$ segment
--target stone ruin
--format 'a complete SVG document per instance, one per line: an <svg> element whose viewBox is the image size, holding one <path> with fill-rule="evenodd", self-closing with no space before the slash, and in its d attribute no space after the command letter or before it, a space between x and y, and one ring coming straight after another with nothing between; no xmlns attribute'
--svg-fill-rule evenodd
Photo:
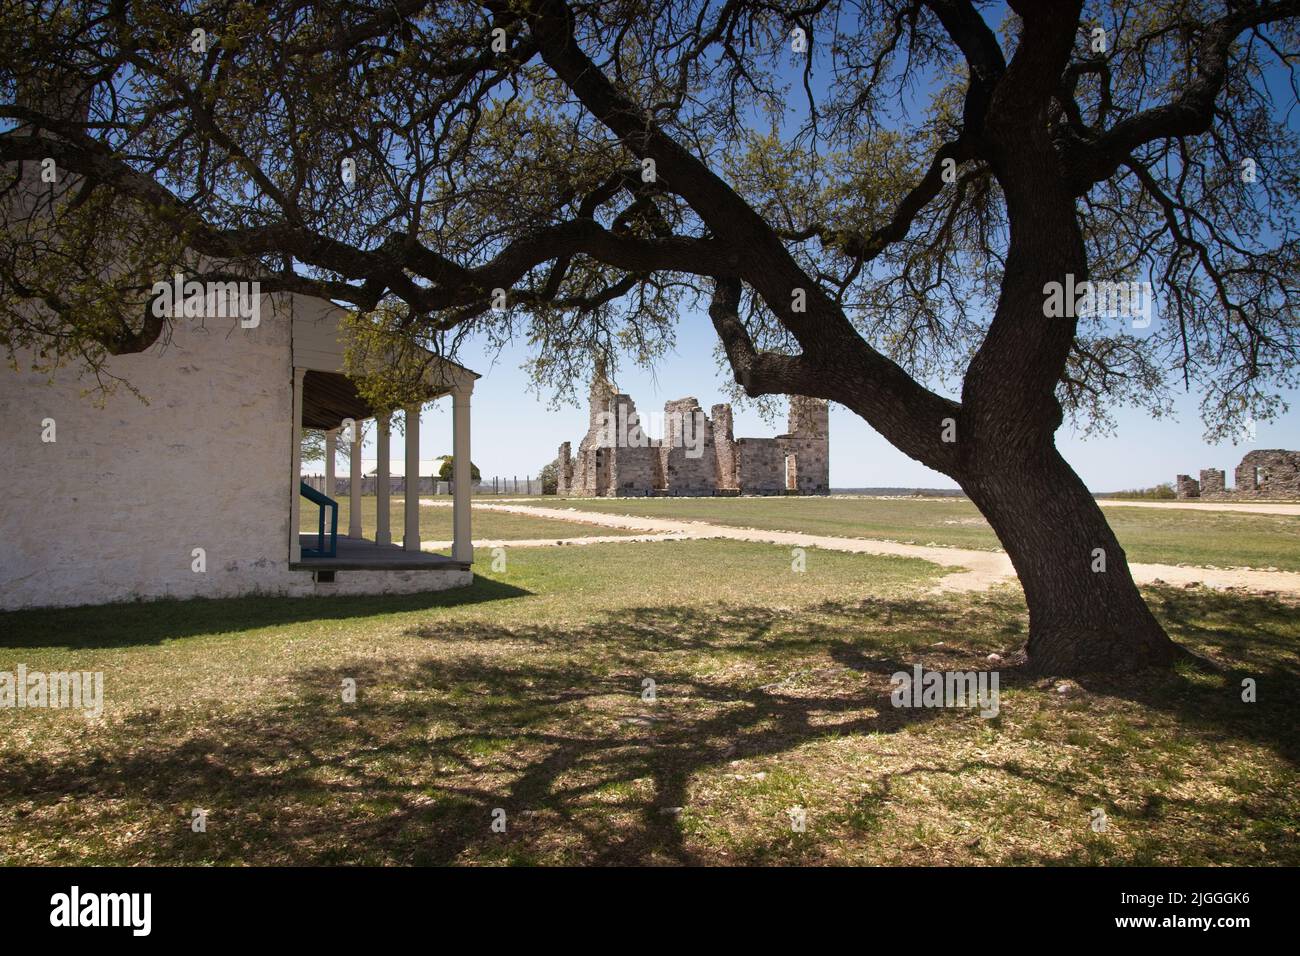
<svg viewBox="0 0 1300 956"><path fill-rule="evenodd" d="M559 495L580 497L823 494L829 493L829 456L828 405L824 400L791 396L787 433L773 438L733 438L731 405L715 404L707 417L695 397L678 399L665 403L663 438L651 438L643 427L632 399L599 377L591 389L589 428L573 456L569 441L560 445L557 464Z"/></svg>
<svg viewBox="0 0 1300 956"><path fill-rule="evenodd" d="M1300 498L1300 452L1275 449L1252 451L1245 455L1234 471L1235 488L1227 489L1225 482L1225 471L1216 469L1201 469L1199 480L1186 475L1176 475L1175 491L1177 499L1234 500Z"/></svg>

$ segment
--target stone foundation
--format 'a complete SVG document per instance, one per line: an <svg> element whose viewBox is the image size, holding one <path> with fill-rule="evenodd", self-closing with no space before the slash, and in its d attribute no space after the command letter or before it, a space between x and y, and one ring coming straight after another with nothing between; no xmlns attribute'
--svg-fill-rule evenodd
<svg viewBox="0 0 1300 956"><path fill-rule="evenodd" d="M299 579L290 583L282 593L294 596L345 596L387 594L405 594L431 592L473 585L473 572L469 570L434 568L414 570L338 570L334 572L335 580L331 582L313 581L315 575L299 572Z"/></svg>

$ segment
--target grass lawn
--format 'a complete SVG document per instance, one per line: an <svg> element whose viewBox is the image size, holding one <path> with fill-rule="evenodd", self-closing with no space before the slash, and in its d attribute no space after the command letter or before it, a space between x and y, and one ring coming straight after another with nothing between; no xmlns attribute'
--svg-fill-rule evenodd
<svg viewBox="0 0 1300 956"><path fill-rule="evenodd" d="M540 505L632 515L704 521L742 527L890 540L908 543L982 549L1000 548L992 529L971 503L962 500L791 497L759 498L709 498L535 499ZM1300 517L1200 511L1113 507L1106 509L1106 517L1132 562L1253 567L1300 571Z"/></svg>
<svg viewBox="0 0 1300 956"><path fill-rule="evenodd" d="M1060 691L1001 666L1001 712L991 720L962 709L893 708L888 676L915 663L942 670L987 668L986 655L1018 647L1027 630L1024 603L1012 587L981 595L925 596L939 569L924 562L809 550L807 573L792 573L787 549L725 540L516 551L505 574L482 577L467 591L408 597L196 601L0 614L0 669L104 671L105 711L96 721L68 711L0 709L0 861L12 864L281 863L933 863L1300 864L1300 629L1296 605L1196 589L1147 592L1174 637L1228 666L1224 672L1188 667L1168 676ZM1241 678L1257 679L1260 703L1240 702ZM190 830L192 809L208 810L206 834ZM789 809L806 810L806 833L792 830ZM506 810L506 833L491 830L495 808ZM1098 806L1109 819L1104 833L1089 826ZM356 702L340 699L344 680L356 680ZM655 681L656 700L641 699L646 679Z"/></svg>
<svg viewBox="0 0 1300 956"><path fill-rule="evenodd" d="M610 535L617 536L633 535L637 532L601 528L586 524L475 508L472 515L472 532L474 540L510 540L553 539ZM452 539L452 508L423 506L420 510L421 540L448 541ZM392 497L390 501L390 528L394 541L401 542L404 525L404 497ZM363 536L373 540L376 526L377 500L374 496L362 496ZM300 532L314 532L318 530L319 513L316 506L303 499L300 515ZM341 535L347 531L350 509L349 497L343 495L339 500L338 528ZM451 498L444 496L440 500L450 502Z"/></svg>

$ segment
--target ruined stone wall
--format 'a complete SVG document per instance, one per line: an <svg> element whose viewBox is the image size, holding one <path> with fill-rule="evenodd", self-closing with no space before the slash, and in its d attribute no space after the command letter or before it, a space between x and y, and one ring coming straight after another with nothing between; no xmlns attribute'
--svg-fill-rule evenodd
<svg viewBox="0 0 1300 956"><path fill-rule="evenodd" d="M659 484L660 463L657 447L616 447L607 450L612 460L611 481L607 494L614 496L638 496L653 493Z"/></svg>
<svg viewBox="0 0 1300 956"><path fill-rule="evenodd" d="M1200 485L1198 480L1194 479L1187 475L1176 475L1175 491L1177 499L1191 499L1200 497Z"/></svg>
<svg viewBox="0 0 1300 956"><path fill-rule="evenodd" d="M1186 475L1176 475L1176 494L1179 499L1198 498L1209 500L1228 500L1292 499L1300 498L1300 452L1277 449L1262 449L1247 453L1234 471L1234 489L1225 488L1225 471L1214 469L1201 470L1199 482Z"/></svg>
<svg viewBox="0 0 1300 956"><path fill-rule="evenodd" d="M789 434L778 439L787 458L794 456L793 469L787 468L787 474L792 472L794 491L801 494L824 494L829 492L829 406L825 400L796 396L791 398L788 423Z"/></svg>
<svg viewBox="0 0 1300 956"><path fill-rule="evenodd" d="M613 446L600 449L610 460L609 485L603 494L615 496L644 495L653 492L660 483L661 468L657 447L639 445L647 438L641 425L635 404L629 395L618 393L610 400L609 409L616 434ZM620 447L617 443L625 438L629 445ZM604 441L609 444L607 434Z"/></svg>
<svg viewBox="0 0 1300 956"><path fill-rule="evenodd" d="M604 439L604 415L611 410L615 396L614 391L603 378L598 376L593 382L589 396L589 428L579 444L577 453L573 459L567 492L561 492L570 496L583 497L605 494L609 484L610 463L601 445Z"/></svg>
<svg viewBox="0 0 1300 956"><path fill-rule="evenodd" d="M1256 465L1243 458L1234 471L1234 481L1237 492L1254 492L1258 491L1257 482Z"/></svg>
<svg viewBox="0 0 1300 956"><path fill-rule="evenodd" d="M559 494L574 496L604 496L748 494L823 494L829 491L829 409L826 401L792 397L786 436L757 439L734 439L731 406L724 404L713 405L710 419L693 396L666 402L664 436L648 436L631 398L599 380L592 387L589 428L567 470L560 465ZM560 462L566 461L568 443L560 447Z"/></svg>
<svg viewBox="0 0 1300 956"><path fill-rule="evenodd" d="M574 463L571 452L571 446L569 442L564 442L559 447L557 458L557 494L561 496L570 496L573 480Z"/></svg>
<svg viewBox="0 0 1300 956"><path fill-rule="evenodd" d="M789 434L808 439L826 441L829 435L829 404L825 400L800 396L791 396L789 403L788 428Z"/></svg>
<svg viewBox="0 0 1300 956"><path fill-rule="evenodd" d="M729 404L717 404L711 407L712 430L716 459L716 468L718 476L718 489L723 491L738 490L736 471L736 454L733 427L732 410Z"/></svg>
<svg viewBox="0 0 1300 956"><path fill-rule="evenodd" d="M659 490L672 495L705 495L714 493L719 487L716 450L713 426L694 397L666 402L665 407L665 432L660 450L662 481Z"/></svg>
<svg viewBox="0 0 1300 956"><path fill-rule="evenodd" d="M779 438L740 438L735 441L737 478L741 494L781 494L786 490L785 479L785 451Z"/></svg>
<svg viewBox="0 0 1300 956"><path fill-rule="evenodd" d="M1251 451L1245 456L1235 470L1236 496L1248 498L1300 498L1300 452L1277 449Z"/></svg>
<svg viewBox="0 0 1300 956"><path fill-rule="evenodd" d="M790 399L790 432L798 443L796 451L798 466L796 490L801 494L827 494L831 488L831 405L822 399L797 397Z"/></svg>
<svg viewBox="0 0 1300 956"><path fill-rule="evenodd" d="M1201 469L1200 474L1199 485L1202 496L1212 495L1224 492L1226 487L1226 478L1224 470L1212 469Z"/></svg>
<svg viewBox="0 0 1300 956"><path fill-rule="evenodd" d="M596 487L596 474L598 469L597 456L594 450L586 448L580 444L578 452L575 456L573 470L569 488L569 495L579 497L591 496L597 494Z"/></svg>
<svg viewBox="0 0 1300 956"><path fill-rule="evenodd" d="M741 494L826 494L829 490L829 405L823 400L792 396L790 402L787 434L771 439L754 439L742 438L735 441L735 464L737 484Z"/></svg>

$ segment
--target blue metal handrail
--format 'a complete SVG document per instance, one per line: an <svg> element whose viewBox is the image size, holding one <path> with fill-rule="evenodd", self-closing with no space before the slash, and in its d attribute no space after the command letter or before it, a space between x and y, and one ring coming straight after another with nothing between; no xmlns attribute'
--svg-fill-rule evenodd
<svg viewBox="0 0 1300 956"><path fill-rule="evenodd" d="M305 482L300 482L300 494L319 506L318 540L316 548L301 548L304 555L332 558L336 556L338 515L338 502L313 488ZM325 509L332 508L328 550L325 549Z"/></svg>

